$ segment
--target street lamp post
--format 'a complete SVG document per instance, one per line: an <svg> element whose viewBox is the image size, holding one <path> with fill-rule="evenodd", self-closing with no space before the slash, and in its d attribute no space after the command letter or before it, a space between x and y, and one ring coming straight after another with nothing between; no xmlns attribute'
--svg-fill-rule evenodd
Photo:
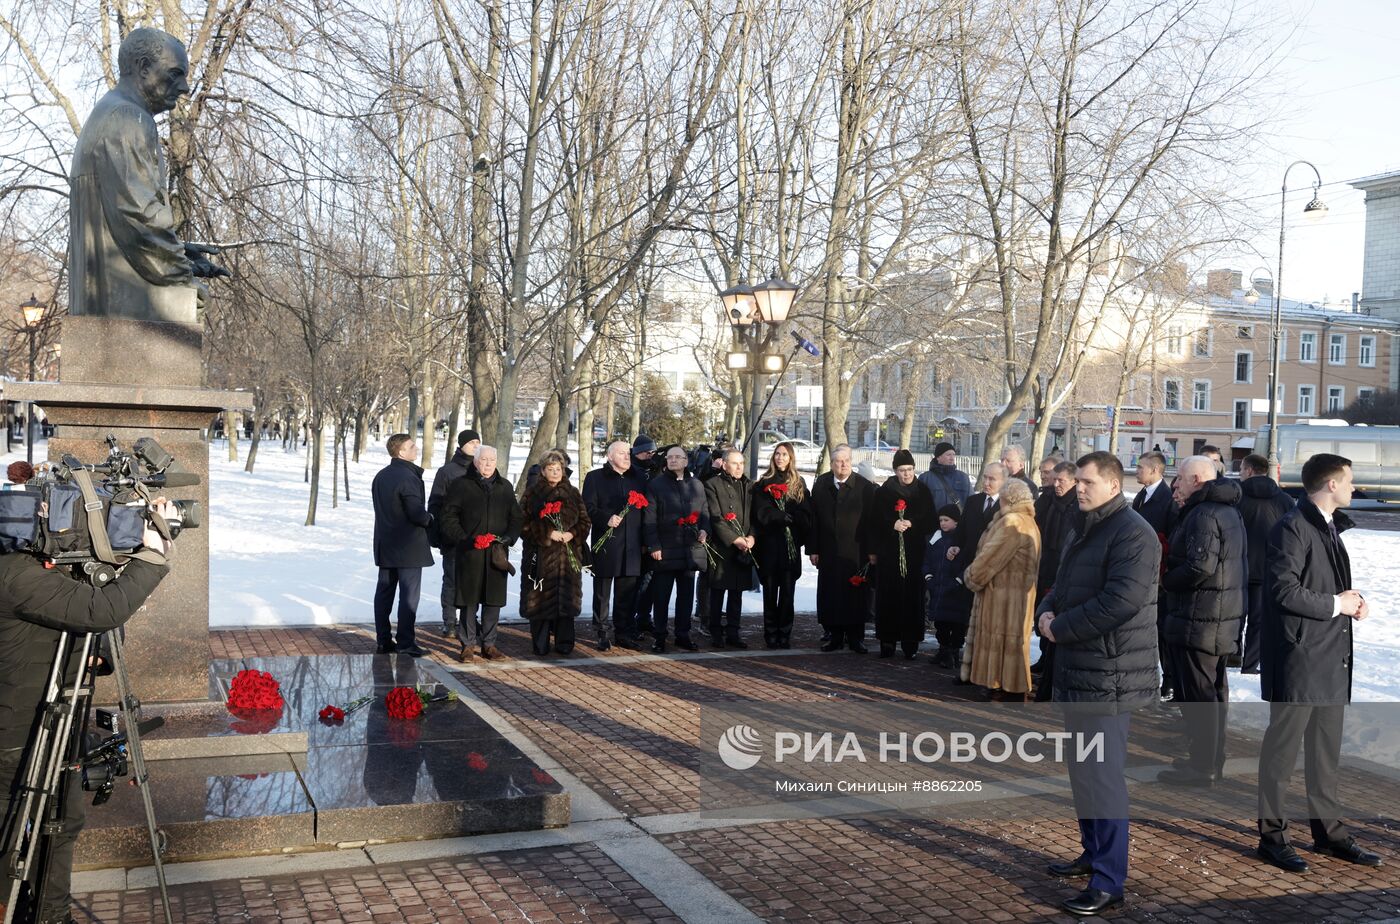
<svg viewBox="0 0 1400 924"><path fill-rule="evenodd" d="M1313 197L1303 209L1304 217L1314 221L1319 220L1327 214L1328 208L1320 199L1318 195L1322 181L1316 166L1305 160L1298 160L1289 165L1285 172L1281 189L1281 212L1277 272L1274 280L1273 307L1271 314L1271 355L1269 380L1268 461L1272 476L1278 479L1280 468L1278 453L1278 403L1276 398L1280 364L1281 303L1287 209L1288 175L1295 166L1304 165L1313 170L1316 181L1313 186Z"/></svg>
<svg viewBox="0 0 1400 924"><path fill-rule="evenodd" d="M756 480L758 462L755 438L763 410L768 402L759 403L764 376L785 372L790 357L773 349L780 325L787 320L797 292L797 285L777 277L776 270L771 278L755 287L740 282L719 293L725 317L734 331L735 349L727 353L727 367L735 373L749 372L751 387L750 407L743 450L748 456L749 478Z"/></svg>
<svg viewBox="0 0 1400 924"><path fill-rule="evenodd" d="M20 305L24 320L28 344L28 381L33 382L36 377L37 335L44 318L45 304L38 301L32 293L30 298ZM33 463L33 447L35 436L35 417L32 399L27 403L26 426L26 458L29 463Z"/></svg>
<svg viewBox="0 0 1400 924"><path fill-rule="evenodd" d="M1281 399L1279 398L1280 386L1278 381L1279 367L1273 363L1273 357L1279 353L1278 344L1280 340L1277 285L1273 273L1266 267L1261 265L1250 271L1248 279L1248 287L1243 298L1246 304L1253 306L1259 302L1260 293L1254 283L1261 278L1268 278L1272 301L1271 314L1271 324L1273 336L1270 372L1267 385L1268 390L1269 414L1273 414ZM1271 435L1276 424L1276 416L1269 416L1269 427Z"/></svg>

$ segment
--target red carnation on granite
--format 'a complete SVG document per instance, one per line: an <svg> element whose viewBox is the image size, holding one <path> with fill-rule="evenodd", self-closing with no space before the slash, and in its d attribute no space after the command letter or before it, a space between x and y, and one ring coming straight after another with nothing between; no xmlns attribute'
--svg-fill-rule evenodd
<svg viewBox="0 0 1400 924"><path fill-rule="evenodd" d="M278 682L268 672L246 669L238 672L231 682L227 705L230 709L251 710L280 710L285 706Z"/></svg>
<svg viewBox="0 0 1400 924"><path fill-rule="evenodd" d="M531 773L535 782L540 785L551 785L555 783L554 778L548 773L537 767L532 769Z"/></svg>
<svg viewBox="0 0 1400 924"><path fill-rule="evenodd" d="M417 690L411 687L396 687L387 693L385 700L387 712L390 718L399 719L415 719L421 716L423 712L423 704Z"/></svg>
<svg viewBox="0 0 1400 924"><path fill-rule="evenodd" d="M342 724L345 718L345 711L337 706L331 705L327 705L319 712L319 717L322 722L328 724Z"/></svg>
<svg viewBox="0 0 1400 924"><path fill-rule="evenodd" d="M489 765L485 758L479 752L470 752L467 757L467 764L469 768L475 771L483 771L487 769Z"/></svg>

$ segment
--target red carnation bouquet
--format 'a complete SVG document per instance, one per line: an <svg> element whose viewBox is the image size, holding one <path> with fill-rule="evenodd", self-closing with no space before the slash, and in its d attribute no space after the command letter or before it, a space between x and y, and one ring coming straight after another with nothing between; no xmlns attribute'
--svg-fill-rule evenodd
<svg viewBox="0 0 1400 924"><path fill-rule="evenodd" d="M699 512L693 512L677 519L677 524L684 530L690 530L694 532L696 540L702 547L706 554L708 563L712 566L718 562L718 555L708 541L708 537L704 540L700 540L699 517Z"/></svg>
<svg viewBox="0 0 1400 924"><path fill-rule="evenodd" d="M543 504L539 514L540 519L548 521L555 530L561 533L565 532L562 523L562 501L555 501ZM570 568L577 573L582 569L570 542L565 542L564 546L566 551Z"/></svg>
<svg viewBox="0 0 1400 924"><path fill-rule="evenodd" d="M899 566L900 574L902 578L907 576L907 563L904 539L902 533L897 537L899 545ZM895 504L895 510L898 522L906 521L904 514L907 508L907 502L903 499L898 499Z"/></svg>
<svg viewBox="0 0 1400 924"><path fill-rule="evenodd" d="M392 689L385 695L385 703L388 716L393 719L412 720L421 717L426 705L435 702L456 700L456 693L448 692L444 695L435 696L420 687L399 686Z"/></svg>
<svg viewBox="0 0 1400 924"><path fill-rule="evenodd" d="M766 486L765 490L773 499L780 512L786 513L786 499L788 488L786 484L774 482ZM790 528L785 525L784 530L789 561L795 561L799 558Z"/></svg>
<svg viewBox="0 0 1400 924"><path fill-rule="evenodd" d="M495 542L500 538L493 534L488 533L484 534L476 535L473 540L473 548L476 550L487 550Z"/></svg>
<svg viewBox="0 0 1400 924"><path fill-rule="evenodd" d="M623 520L632 508L643 509L650 505L644 494L634 490L629 490L626 506L616 515ZM597 553L614 533L614 528L610 526L592 547L592 552Z"/></svg>
<svg viewBox="0 0 1400 924"><path fill-rule="evenodd" d="M868 560L857 573L851 576L848 580L851 585L855 587L861 587L869 582L868 574L869 566Z"/></svg>
<svg viewBox="0 0 1400 924"><path fill-rule="evenodd" d="M238 672L232 680L226 705L231 709L256 710L280 710L285 706L278 682L268 672L246 669Z"/></svg>

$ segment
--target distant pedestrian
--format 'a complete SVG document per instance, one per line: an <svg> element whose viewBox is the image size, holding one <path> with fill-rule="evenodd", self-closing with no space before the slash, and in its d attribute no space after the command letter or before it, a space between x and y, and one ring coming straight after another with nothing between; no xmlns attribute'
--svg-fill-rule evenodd
<svg viewBox="0 0 1400 924"><path fill-rule="evenodd" d="M385 444L392 460L374 477L371 490L374 512L374 559L379 570L374 601L374 611L378 649L381 654L399 652L418 657L424 653L415 643L416 613L421 591L422 569L433 564L427 531L432 519L426 508L421 467L415 464L418 456L418 445L408 433L396 433ZM390 613L397 592L398 599L397 635L391 634Z"/></svg>

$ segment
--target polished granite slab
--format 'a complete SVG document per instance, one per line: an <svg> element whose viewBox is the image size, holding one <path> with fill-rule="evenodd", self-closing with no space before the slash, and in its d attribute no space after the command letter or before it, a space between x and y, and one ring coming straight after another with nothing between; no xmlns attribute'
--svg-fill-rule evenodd
<svg viewBox="0 0 1400 924"><path fill-rule="evenodd" d="M234 714L226 709L188 711L167 717L167 725L148 737L154 746L164 736L209 739L304 735L305 751L213 760L157 760L148 755L158 824L170 837L166 860L175 861L326 848L348 843L442 837L564 826L570 821L570 799L561 786L462 702L443 698L428 704L419 720L388 718L383 696L395 686L418 686L438 698L447 695L437 666L396 655L334 655L218 661L211 665L211 696L224 698L231 677L244 668L268 671L278 680L286 705L275 712ZM120 784L110 803L89 809L89 822L79 841L78 864L87 868L149 864L150 850L138 790ZM319 712L327 704L345 705L367 694L372 699L335 726L319 721Z"/></svg>

